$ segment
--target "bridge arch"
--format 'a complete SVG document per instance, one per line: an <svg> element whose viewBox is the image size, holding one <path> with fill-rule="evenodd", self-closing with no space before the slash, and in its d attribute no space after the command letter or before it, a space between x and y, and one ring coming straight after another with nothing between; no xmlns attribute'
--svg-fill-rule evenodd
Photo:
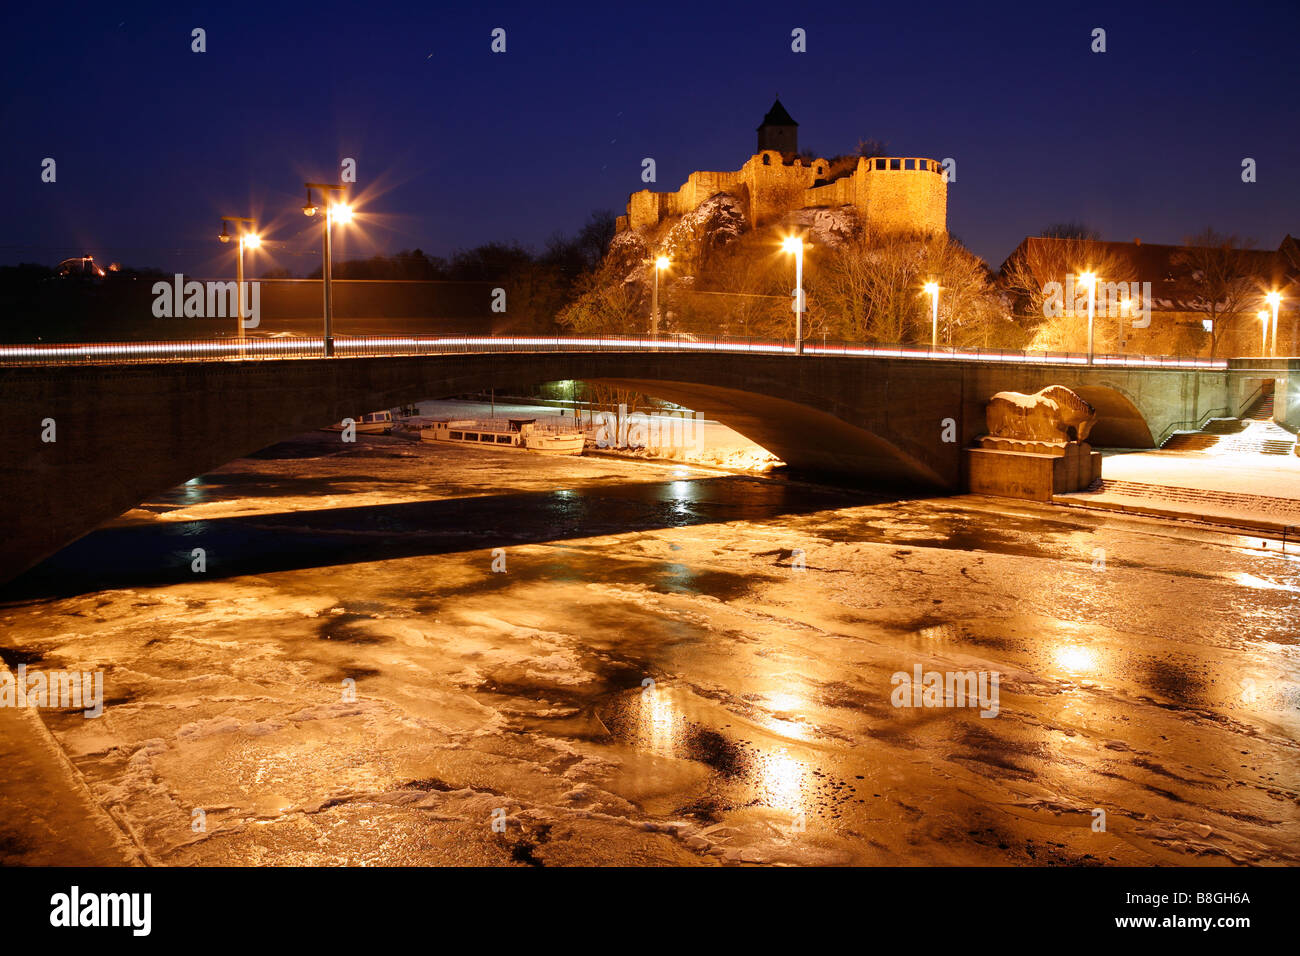
<svg viewBox="0 0 1300 956"><path fill-rule="evenodd" d="M1154 437L1146 416L1134 401L1132 397L1115 385L1091 385L1077 384L1070 387L1096 409L1097 419L1089 438L1089 443L1096 447L1137 448L1150 448L1154 446Z"/></svg>

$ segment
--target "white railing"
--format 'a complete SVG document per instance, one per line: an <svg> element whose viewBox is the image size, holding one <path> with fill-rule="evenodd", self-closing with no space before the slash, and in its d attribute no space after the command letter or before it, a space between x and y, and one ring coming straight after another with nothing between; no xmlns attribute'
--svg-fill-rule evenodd
<svg viewBox="0 0 1300 956"><path fill-rule="evenodd" d="M676 335L651 336L602 334L561 336L494 336L472 335L409 336L335 336L333 361L354 358L472 353L536 352L661 351L734 353L795 354L792 340ZM104 342L60 344L0 345L0 365L64 365L194 361L242 361L276 359L323 359L323 338L315 337L223 339L138 342ZM887 345L859 343L805 342L803 355L997 362L1052 365L1089 365L1087 354L1071 352L1034 352L999 349L930 348L911 344ZM1229 362L1188 357L1097 354L1091 364L1105 366L1225 369Z"/></svg>

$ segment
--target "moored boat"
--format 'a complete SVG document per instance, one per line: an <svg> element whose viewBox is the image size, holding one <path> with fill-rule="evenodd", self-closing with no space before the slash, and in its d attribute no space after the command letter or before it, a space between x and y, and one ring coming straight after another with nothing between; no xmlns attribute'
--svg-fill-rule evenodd
<svg viewBox="0 0 1300 956"><path fill-rule="evenodd" d="M367 434L387 434L391 432L394 424L390 409L358 416L353 419L356 433ZM342 431L345 423L339 422L326 428L325 430L334 431Z"/></svg>
<svg viewBox="0 0 1300 956"><path fill-rule="evenodd" d="M581 455L585 444L584 433L576 428L554 425L538 425L536 419L509 419L505 420L436 420L420 430L421 439L428 441L521 448L541 454L558 455Z"/></svg>

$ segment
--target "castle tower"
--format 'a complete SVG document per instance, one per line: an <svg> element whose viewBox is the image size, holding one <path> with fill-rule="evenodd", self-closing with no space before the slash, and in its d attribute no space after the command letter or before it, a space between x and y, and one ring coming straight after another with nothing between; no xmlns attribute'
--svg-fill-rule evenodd
<svg viewBox="0 0 1300 956"><path fill-rule="evenodd" d="M768 150L778 151L787 156L792 156L798 153L797 140L797 124L777 98L765 116L761 124L757 129L757 152Z"/></svg>

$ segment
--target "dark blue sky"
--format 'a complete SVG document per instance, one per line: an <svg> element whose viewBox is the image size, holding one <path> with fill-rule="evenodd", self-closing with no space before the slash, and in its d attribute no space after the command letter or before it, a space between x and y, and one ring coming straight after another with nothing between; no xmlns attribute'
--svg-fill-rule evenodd
<svg viewBox="0 0 1300 956"><path fill-rule="evenodd" d="M218 274L229 271L229 249L215 243L220 214L257 214L274 248L254 268L274 262L301 274L314 266L318 233L301 213L304 179L336 179L342 157L356 158L366 221L341 240L340 256L420 247L438 255L498 238L539 247L551 233L575 231L594 208L621 209L640 182L641 159L656 158L659 189L675 189L693 169L736 169L754 150L754 129L777 92L800 125L800 143L825 155L851 151L861 137L884 140L894 155L956 158L958 178L949 191L949 229L996 267L1022 237L1055 220L1081 219L1109 238L1169 242L1209 225L1273 248L1287 231L1300 232L1300 127L1295 120L1297 4L1249 2L1116 4L759 3L742 4L419 4L211 5L50 6L6 13L0 166L7 189L0 262L55 261L86 249L102 260ZM1108 53L1090 53L1092 28L1106 28ZM489 52L492 28L507 29L507 53ZM790 52L792 28L807 30L808 53ZM1258 183L1241 183L1242 158L1258 161ZM57 159L57 183L40 182L41 160ZM189 51L194 27L207 30L207 53Z"/></svg>

